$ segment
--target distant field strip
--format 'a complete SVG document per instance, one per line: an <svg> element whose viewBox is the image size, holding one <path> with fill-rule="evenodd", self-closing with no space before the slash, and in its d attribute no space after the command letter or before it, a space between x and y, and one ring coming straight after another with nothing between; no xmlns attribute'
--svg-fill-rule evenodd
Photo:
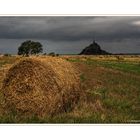
<svg viewBox="0 0 140 140"><path fill-rule="evenodd" d="M127 72L132 72L138 74L140 74L140 64L131 63L121 62L113 62L107 61L103 62L101 61L96 63L100 64L99 65L110 68L120 70Z"/></svg>
<svg viewBox="0 0 140 140"><path fill-rule="evenodd" d="M72 59L68 61L75 62L81 62L85 63L89 65L101 66L114 69L119 70L126 72L131 72L136 74L140 74L140 62L134 62L118 61L107 60L109 61L102 60L104 61L100 60L88 59L87 60L77 59Z"/></svg>

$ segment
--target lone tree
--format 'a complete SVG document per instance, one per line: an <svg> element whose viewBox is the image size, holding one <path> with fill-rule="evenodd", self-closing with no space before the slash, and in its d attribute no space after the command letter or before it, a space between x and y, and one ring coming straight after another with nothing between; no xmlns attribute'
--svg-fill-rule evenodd
<svg viewBox="0 0 140 140"><path fill-rule="evenodd" d="M18 55L20 55L27 56L31 54L36 54L44 52L43 51L43 47L41 43L39 42L35 42L30 40L26 40L28 41L23 42L19 48L18 49Z"/></svg>

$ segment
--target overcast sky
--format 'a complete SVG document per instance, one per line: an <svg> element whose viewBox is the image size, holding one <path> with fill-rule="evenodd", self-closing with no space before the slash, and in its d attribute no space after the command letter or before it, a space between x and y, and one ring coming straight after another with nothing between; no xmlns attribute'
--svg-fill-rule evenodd
<svg viewBox="0 0 140 140"><path fill-rule="evenodd" d="M40 41L44 47L44 52L54 52L64 54L76 54L80 52L84 48L87 46L95 39L102 49L112 53L140 53L140 16L132 16L134 17L128 16L124 17L124 16L120 17L116 16L101 16L79 17L74 17L0 17L0 53L10 53L17 54L17 49L23 41L27 40Z"/></svg>

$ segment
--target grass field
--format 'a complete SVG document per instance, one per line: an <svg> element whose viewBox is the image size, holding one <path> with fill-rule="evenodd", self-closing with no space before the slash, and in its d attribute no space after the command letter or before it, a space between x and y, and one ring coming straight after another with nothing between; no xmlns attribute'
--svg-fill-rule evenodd
<svg viewBox="0 0 140 140"><path fill-rule="evenodd" d="M73 111L61 114L56 115L50 118L46 117L45 119L39 119L35 117L28 119L24 120L20 120L15 117L14 113L7 116L3 114L2 108L0 105L0 122L3 123L139 123L140 121L140 56L70 56L59 56L68 61L76 66L79 71L79 74L81 82L82 88L86 96L86 100L82 101L77 105ZM8 57L0 56L0 87L1 87L4 76L9 67L18 59L23 59L15 56ZM3 96L0 91L0 98L1 104L3 101Z"/></svg>

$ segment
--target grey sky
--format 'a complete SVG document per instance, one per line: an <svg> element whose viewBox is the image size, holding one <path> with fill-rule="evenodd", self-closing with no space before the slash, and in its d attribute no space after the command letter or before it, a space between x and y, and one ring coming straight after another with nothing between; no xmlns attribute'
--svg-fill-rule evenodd
<svg viewBox="0 0 140 140"><path fill-rule="evenodd" d="M83 48L91 43L94 38L100 45L103 49L113 53L140 53L140 16L134 16L132 17L128 16L124 17L124 16L120 17L116 16L112 17L108 16L102 16L80 17L74 16L76 17L61 17L56 17L0 17L0 53L17 53L17 49L23 41L30 39L32 40L39 41L43 44L44 48L44 52L51 52L73 54L79 53Z"/></svg>

